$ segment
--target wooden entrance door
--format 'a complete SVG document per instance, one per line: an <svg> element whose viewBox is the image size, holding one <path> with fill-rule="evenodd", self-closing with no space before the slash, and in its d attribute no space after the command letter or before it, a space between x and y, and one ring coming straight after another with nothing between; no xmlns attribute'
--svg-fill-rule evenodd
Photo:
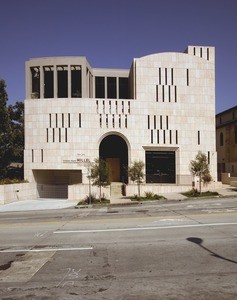
<svg viewBox="0 0 237 300"><path fill-rule="evenodd" d="M107 161L110 171L110 181L113 182L119 182L120 180L120 158L106 158L106 163Z"/></svg>

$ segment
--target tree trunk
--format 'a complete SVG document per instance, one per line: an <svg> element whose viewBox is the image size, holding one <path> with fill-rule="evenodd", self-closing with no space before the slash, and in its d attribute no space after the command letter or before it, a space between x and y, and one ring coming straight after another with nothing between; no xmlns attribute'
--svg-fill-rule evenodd
<svg viewBox="0 0 237 300"><path fill-rule="evenodd" d="M200 175L199 178L199 192L201 196L201 187L202 179L202 175Z"/></svg>
<svg viewBox="0 0 237 300"><path fill-rule="evenodd" d="M100 186L100 192L99 199L101 203L101 184Z"/></svg>

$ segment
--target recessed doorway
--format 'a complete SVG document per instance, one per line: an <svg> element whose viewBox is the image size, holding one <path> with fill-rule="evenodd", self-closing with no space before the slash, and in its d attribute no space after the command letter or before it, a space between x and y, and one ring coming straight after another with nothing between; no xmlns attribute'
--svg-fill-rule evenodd
<svg viewBox="0 0 237 300"><path fill-rule="evenodd" d="M128 148L126 143L124 139L117 135L113 134L107 136L101 141L99 149L99 156L107 162L110 170L110 181L113 182L122 182L127 183L128 181L127 175L128 159Z"/></svg>

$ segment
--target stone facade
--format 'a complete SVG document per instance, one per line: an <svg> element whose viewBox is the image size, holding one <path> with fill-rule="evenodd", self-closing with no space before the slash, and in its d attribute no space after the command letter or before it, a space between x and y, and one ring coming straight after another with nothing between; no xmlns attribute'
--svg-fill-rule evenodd
<svg viewBox="0 0 237 300"><path fill-rule="evenodd" d="M221 173L229 173L231 177L237 177L237 105L227 110L216 115L216 144L218 161L218 177L221 181Z"/></svg>
<svg viewBox="0 0 237 300"><path fill-rule="evenodd" d="M108 162L111 172L111 181L129 183L125 170L134 160L141 160L145 163L146 183L150 185L183 186L191 186L192 180L189 169L190 160L194 159L199 150L207 154L213 180L217 180L217 161L215 135L215 53L213 47L190 46L182 53L160 53L134 59L130 69L126 70L106 69L95 69L91 67L85 57L58 57L31 59L26 62L25 138L25 179L37 183L37 192L40 197L58 197L58 190L61 196L73 199L86 195L88 181L89 163L100 156Z"/></svg>

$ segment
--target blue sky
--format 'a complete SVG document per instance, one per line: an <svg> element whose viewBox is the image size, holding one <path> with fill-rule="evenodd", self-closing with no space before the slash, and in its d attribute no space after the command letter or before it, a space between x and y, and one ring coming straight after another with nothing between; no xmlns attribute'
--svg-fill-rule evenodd
<svg viewBox="0 0 237 300"><path fill-rule="evenodd" d="M218 113L237 105L237 0L231 0L80 0L0 0L0 78L6 80L8 97L8 104L13 104L17 101L23 101L25 97L25 61L33 57L62 56L86 56L92 67L107 68L130 68L133 58L160 52L183 52L188 45L214 46L216 50L216 112Z"/></svg>

